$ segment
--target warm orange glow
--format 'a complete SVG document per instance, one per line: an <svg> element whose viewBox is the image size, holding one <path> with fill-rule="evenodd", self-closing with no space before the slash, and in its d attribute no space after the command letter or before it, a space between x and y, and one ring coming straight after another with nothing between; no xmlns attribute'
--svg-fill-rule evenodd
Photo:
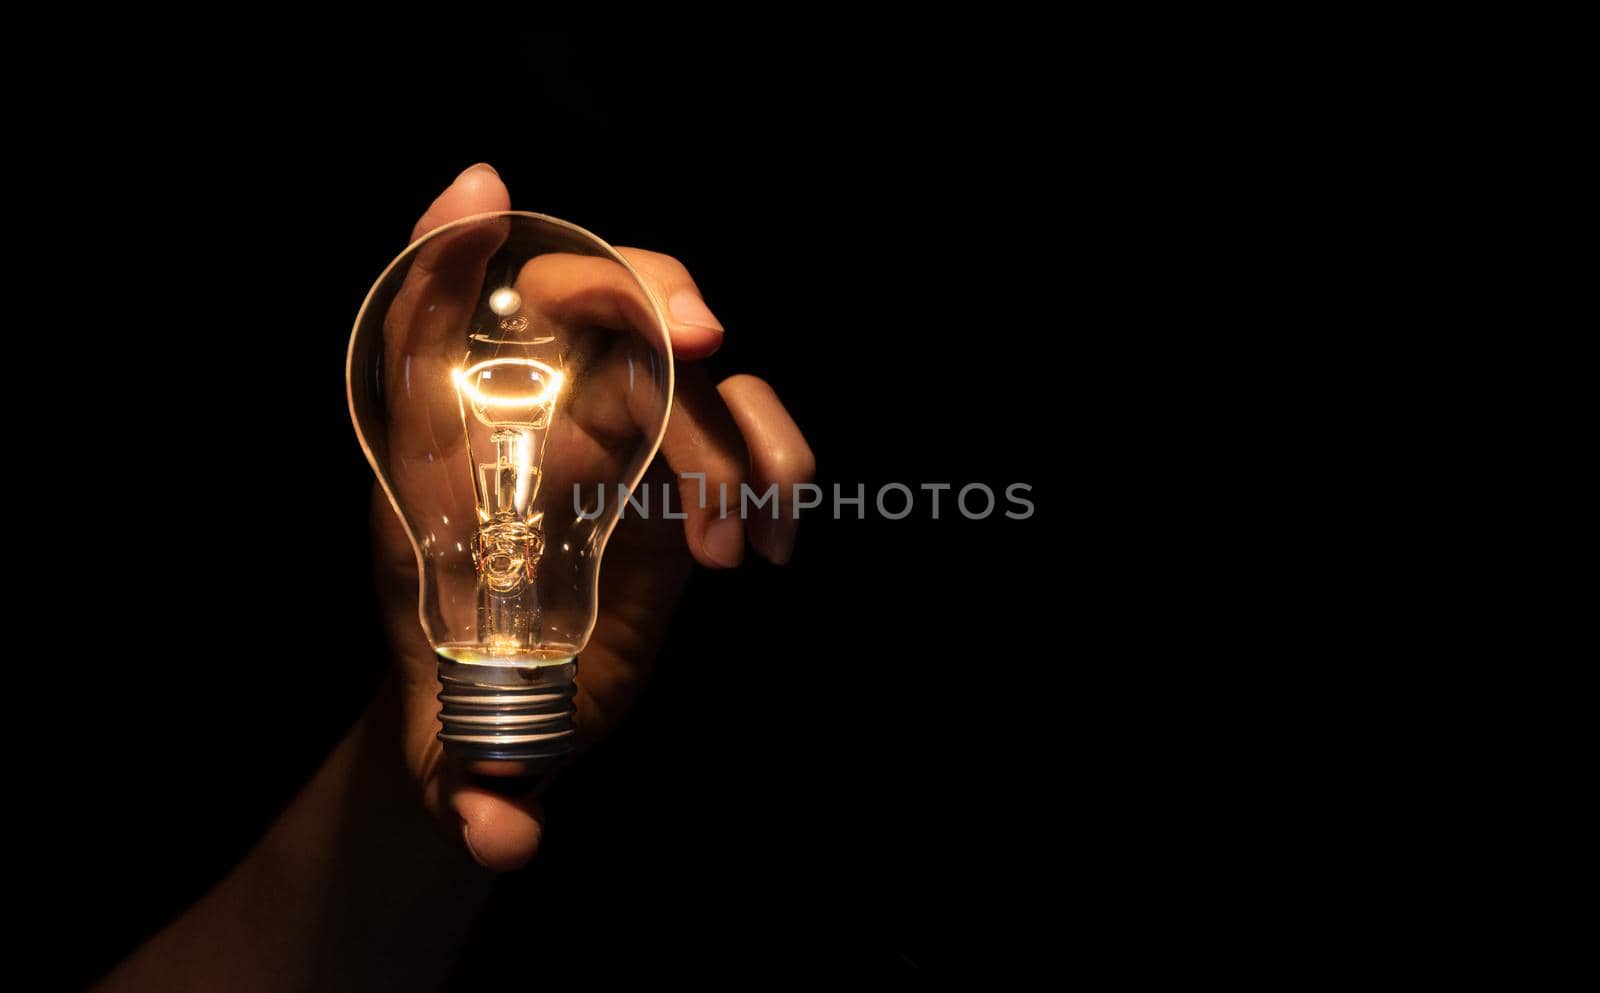
<svg viewBox="0 0 1600 993"><path fill-rule="evenodd" d="M564 374L544 363L526 358L495 358L478 363L464 370L452 370L452 377L457 388L476 407L512 408L530 408L553 405L564 384ZM540 391L528 394L499 396L485 393L477 387L484 373L502 367L529 367L539 373L542 381Z"/></svg>

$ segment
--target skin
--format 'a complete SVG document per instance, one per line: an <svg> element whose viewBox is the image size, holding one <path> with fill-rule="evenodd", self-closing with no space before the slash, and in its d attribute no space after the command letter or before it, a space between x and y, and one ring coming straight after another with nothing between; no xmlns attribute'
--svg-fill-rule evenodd
<svg viewBox="0 0 1600 993"><path fill-rule="evenodd" d="M436 658L416 619L417 578L412 547L386 498L375 488L372 509L376 577L393 662L374 701L264 838L218 886L147 942L96 987L100 991L430 990L440 986L496 873L521 868L538 852L545 815L526 770L509 767L489 776L459 768L438 744ZM583 744L592 743L613 728L639 694L692 567L735 568L749 549L777 564L789 561L797 525L792 508L781 504L780 519L719 520L715 499L702 509L697 480L680 480L680 504L688 519L632 519L612 535L601 572L600 613L578 675L578 727ZM640 249L620 248L667 312L679 377L661 454L644 480L655 489L678 473L705 473L708 492L748 481L759 492L776 482L785 501L796 483L811 481L815 460L800 430L766 382L742 374L715 384L698 361L716 352L725 334L684 267L670 256ZM510 193L493 168L482 164L467 169L435 200L413 230L413 239L464 216L511 208Z"/></svg>

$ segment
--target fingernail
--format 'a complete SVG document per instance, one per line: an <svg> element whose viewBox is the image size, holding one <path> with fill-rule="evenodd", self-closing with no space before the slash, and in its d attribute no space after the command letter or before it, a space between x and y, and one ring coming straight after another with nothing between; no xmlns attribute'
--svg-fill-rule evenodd
<svg viewBox="0 0 1600 993"><path fill-rule="evenodd" d="M490 173L498 177L498 172L489 164L485 162L479 162L462 171L457 177L457 181L465 177L476 170L486 170Z"/></svg>
<svg viewBox="0 0 1600 993"><path fill-rule="evenodd" d="M474 848L472 842L470 825L466 821L462 821L462 834L464 843L474 860L481 866L488 868L488 864L478 852Z"/></svg>
<svg viewBox="0 0 1600 993"><path fill-rule="evenodd" d="M726 568L738 567L742 559L744 548L744 538L743 527L739 518L723 518L712 522L708 527L705 536L705 554L714 562Z"/></svg>
<svg viewBox="0 0 1600 993"><path fill-rule="evenodd" d="M763 517L754 523L751 528L750 541L764 556L777 565L785 565L791 558L795 542L797 521L786 519L773 520Z"/></svg>
<svg viewBox="0 0 1600 993"><path fill-rule="evenodd" d="M674 322L689 326L713 330L719 333L724 333L723 327L698 294L694 290L684 289L674 294L669 301L669 310Z"/></svg>

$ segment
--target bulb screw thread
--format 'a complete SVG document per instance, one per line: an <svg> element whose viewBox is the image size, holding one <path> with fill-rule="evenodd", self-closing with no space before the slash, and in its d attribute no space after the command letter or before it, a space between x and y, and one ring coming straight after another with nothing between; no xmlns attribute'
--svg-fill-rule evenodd
<svg viewBox="0 0 1600 993"><path fill-rule="evenodd" d="M438 736L448 754L466 761L528 761L566 755L572 751L575 735L575 681L577 658L555 665L528 667L469 664L441 658L439 664L441 730Z"/></svg>

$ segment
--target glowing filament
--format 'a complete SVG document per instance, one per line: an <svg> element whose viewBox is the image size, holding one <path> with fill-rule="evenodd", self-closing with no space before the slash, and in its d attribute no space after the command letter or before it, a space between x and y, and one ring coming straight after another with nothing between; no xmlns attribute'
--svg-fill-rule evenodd
<svg viewBox="0 0 1600 993"><path fill-rule="evenodd" d="M564 384L564 377L561 372L538 360L508 357L491 359L476 364L464 370L452 370L452 377L457 389L476 408L532 408L552 406ZM481 385L487 380L492 380L495 371L504 367L524 367L530 370L529 378L540 386L536 392L524 394L500 394L483 390Z"/></svg>

